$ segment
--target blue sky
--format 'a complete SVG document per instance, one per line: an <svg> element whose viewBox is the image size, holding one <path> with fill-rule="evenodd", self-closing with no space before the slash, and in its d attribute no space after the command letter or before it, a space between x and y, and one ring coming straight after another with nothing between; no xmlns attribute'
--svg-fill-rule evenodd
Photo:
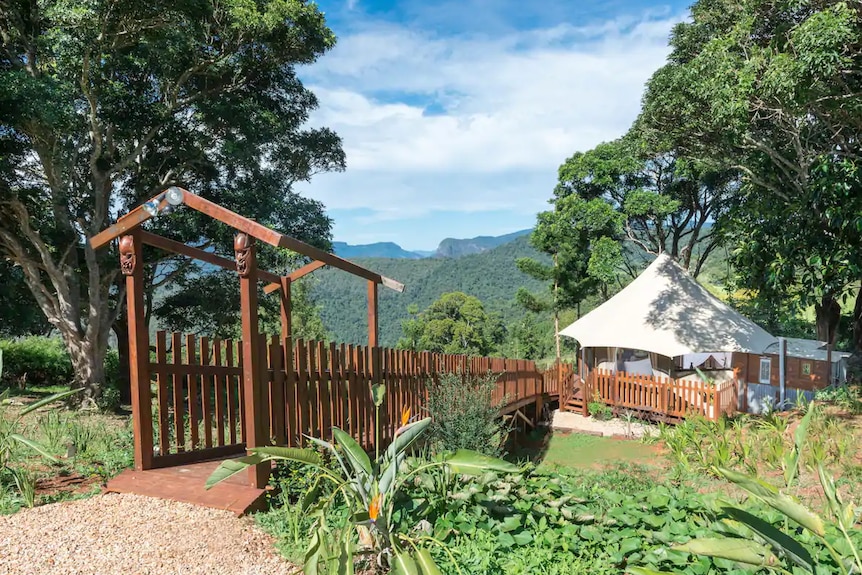
<svg viewBox="0 0 862 575"><path fill-rule="evenodd" d="M669 30L687 15L687 2L540 0L462 0L389 2L366 0L322 0L318 3L339 40L336 48L300 73L304 81L318 96L320 104L310 123L334 128L343 139L348 167L344 173L319 175L298 191L324 202L335 222L334 239L355 244L391 240L408 249L434 249L442 238L502 234L533 226L536 213L546 208L560 164L570 155L624 134L637 114L645 80L665 62Z"/></svg>

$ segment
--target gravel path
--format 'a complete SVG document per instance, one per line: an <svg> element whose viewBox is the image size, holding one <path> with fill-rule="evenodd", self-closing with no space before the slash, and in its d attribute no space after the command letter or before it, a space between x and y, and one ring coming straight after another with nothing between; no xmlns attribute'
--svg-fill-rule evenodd
<svg viewBox="0 0 862 575"><path fill-rule="evenodd" d="M600 421L590 417L585 417L578 413L555 410L553 414L552 429L577 432L600 433L604 436L625 435L629 432L629 427L620 417L605 421ZM645 435L655 435L659 432L655 425L646 425L634 420L631 425L630 432L634 438L639 438Z"/></svg>
<svg viewBox="0 0 862 575"><path fill-rule="evenodd" d="M208 575L215 574L238 575L276 575L298 573L297 569L279 557L273 547L271 538L258 529L251 518L238 519L230 512L197 507L187 504L127 494L106 494L83 500L47 505L0 517L0 575Z"/></svg>

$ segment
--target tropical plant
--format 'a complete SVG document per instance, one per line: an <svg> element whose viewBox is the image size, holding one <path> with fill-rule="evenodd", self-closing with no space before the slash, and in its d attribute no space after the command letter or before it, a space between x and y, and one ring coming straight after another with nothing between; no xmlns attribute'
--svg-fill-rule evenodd
<svg viewBox="0 0 862 575"><path fill-rule="evenodd" d="M26 437L20 433L21 421L22 417L44 406L66 398L81 390L76 389L57 393L37 401L20 410L16 415L10 415L5 408L9 403L9 391L8 389L0 395L0 470L9 469L9 462L16 447L21 446L28 448L51 461L56 462L57 460L46 447L32 439Z"/></svg>
<svg viewBox="0 0 862 575"><path fill-rule="evenodd" d="M795 499L762 480L727 469L717 469L718 473L776 511L783 517L802 528L803 532L789 528L781 530L762 518L731 504L722 504L722 508L728 517L723 522L730 537L695 539L684 544L675 546L674 550L723 559L788 574L795 565L805 572L814 573L817 566L825 567L828 560L840 574L862 573L862 533L854 527L858 519L857 511L852 504L845 504L836 490L833 479L826 474L822 467L818 467L820 482L827 499L829 516L825 518L815 513Z"/></svg>
<svg viewBox="0 0 862 575"><path fill-rule="evenodd" d="M494 457L503 456L503 445L511 428L500 416L498 403L492 400L492 392L496 389L497 375L489 373L484 375L475 376L466 374L447 373L442 375L435 381L430 379L427 384L428 394L427 410L432 420L429 432L429 444L437 451L454 451L460 449L470 449Z"/></svg>
<svg viewBox="0 0 862 575"><path fill-rule="evenodd" d="M417 533L401 527L404 523L393 520L403 504L398 497L409 481L419 474L435 468L444 468L454 473L481 474L488 472L517 473L520 469L513 464L472 451L462 449L415 465L405 466L409 451L432 423L429 417L409 424L409 409L402 414L401 425L389 447L373 462L359 444L348 434L336 427L332 427L333 443L309 437L309 441L326 451L339 466L333 470L324 465L321 456L313 450L270 446L250 449L251 455L238 459L225 461L215 470L206 483L207 489L252 465L280 460L295 461L314 467L319 472L312 487L303 498L302 509L315 519L304 559L304 572L310 575L321 573L353 574L355 558L363 557L373 560L371 565L388 566L396 573L432 575L440 571L427 545L436 543L444 550L443 544L421 531ZM346 527L340 529L327 521L327 511L339 501L347 506L349 517ZM325 482L333 488L323 496L318 497Z"/></svg>

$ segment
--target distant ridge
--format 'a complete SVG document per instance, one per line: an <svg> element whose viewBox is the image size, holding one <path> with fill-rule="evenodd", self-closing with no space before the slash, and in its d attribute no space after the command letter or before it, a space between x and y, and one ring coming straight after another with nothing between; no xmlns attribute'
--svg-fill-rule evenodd
<svg viewBox="0 0 862 575"><path fill-rule="evenodd" d="M520 237L531 233L533 229L526 229L499 236L479 236L468 239L461 239L447 238L442 241L437 249L434 253L433 257L446 258L457 258L467 255L481 253L505 244L510 242Z"/></svg>
<svg viewBox="0 0 862 575"><path fill-rule="evenodd" d="M398 245L392 242L381 242L369 244L355 245L351 245L344 242L332 242L333 248L336 255L349 259L356 258L382 258L405 259L418 259L425 257L422 254L405 250Z"/></svg>
<svg viewBox="0 0 862 575"><path fill-rule="evenodd" d="M441 242L436 250L430 251L420 250L410 251L393 242L382 242L354 245L343 242L336 241L332 243L335 254L348 259L361 258L416 259L429 258L447 258L452 259L484 252L506 244L531 233L532 229L526 229L498 236L480 236L466 239L446 238Z"/></svg>

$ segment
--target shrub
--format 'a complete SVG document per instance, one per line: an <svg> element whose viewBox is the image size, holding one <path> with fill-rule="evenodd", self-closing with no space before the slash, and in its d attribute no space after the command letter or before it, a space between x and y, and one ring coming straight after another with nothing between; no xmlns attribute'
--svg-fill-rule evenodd
<svg viewBox="0 0 862 575"><path fill-rule="evenodd" d="M611 419L613 414L611 408L601 401L588 402L588 411L597 420L603 421Z"/></svg>
<svg viewBox="0 0 862 575"><path fill-rule="evenodd" d="M432 420L429 441L433 449L440 451L454 451L460 449L471 449L490 456L498 457L504 454L503 445L507 438L509 429L500 417L498 407L492 400L492 393L496 388L497 376L491 373L481 376L463 376L455 373L441 374L437 381L428 381L429 394L427 408Z"/></svg>
<svg viewBox="0 0 862 575"><path fill-rule="evenodd" d="M34 336L17 340L0 341L0 347L3 351L4 363L4 370L1 383L5 386L17 385L22 386L37 386L62 385L69 384L73 378L73 371L70 359L62 341L56 338Z"/></svg>

